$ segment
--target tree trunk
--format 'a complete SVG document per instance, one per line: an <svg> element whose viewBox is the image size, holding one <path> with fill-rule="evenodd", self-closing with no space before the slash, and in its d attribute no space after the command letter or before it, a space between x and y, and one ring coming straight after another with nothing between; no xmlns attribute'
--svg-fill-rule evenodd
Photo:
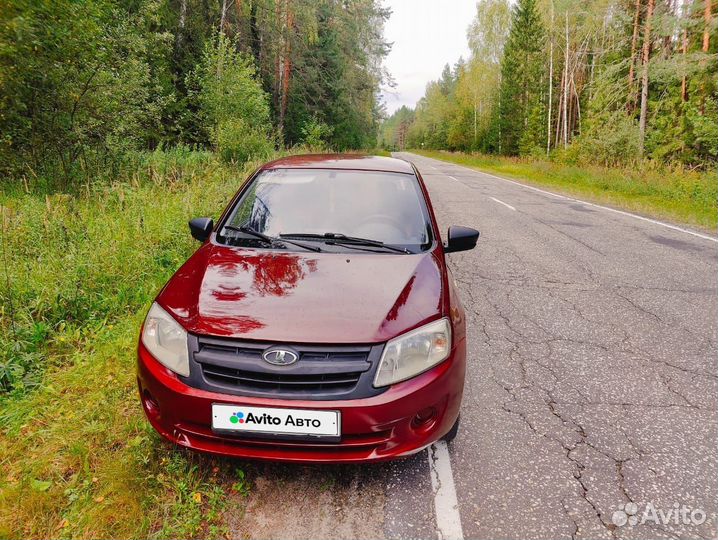
<svg viewBox="0 0 718 540"><path fill-rule="evenodd" d="M591 103L593 96L593 87L594 75L596 59L596 50L592 42L591 53L591 59L589 71L588 91L589 89L588 102Z"/></svg>
<svg viewBox="0 0 718 540"><path fill-rule="evenodd" d="M568 145L568 117L567 113L568 109L568 73L569 51L569 41L568 18L568 13L566 10L565 17L565 47L564 70L563 101L563 137L564 149L566 149Z"/></svg>
<svg viewBox="0 0 718 540"><path fill-rule="evenodd" d="M220 25L219 29L221 33L225 33L226 22L227 8L228 8L227 4L228 0L222 0L221 13Z"/></svg>
<svg viewBox="0 0 718 540"><path fill-rule="evenodd" d="M242 20L242 4L241 0L234 0L234 3L236 15L236 26L235 35L239 36L240 32L240 23Z"/></svg>
<svg viewBox="0 0 718 540"><path fill-rule="evenodd" d="M641 90L641 100L639 126L639 158L643 158L644 152L645 135L646 129L649 74L649 67L651 39L651 26L655 0L648 0L647 10L644 31L642 77Z"/></svg>
<svg viewBox="0 0 718 540"><path fill-rule="evenodd" d="M282 68L283 61L282 58L283 48L281 44L282 34L283 36L282 25L282 0L277 0L275 4L275 22L279 35L277 39L278 46L275 61L275 76L274 81L275 85L274 92L274 100L275 110L279 111L280 107L283 69Z"/></svg>
<svg viewBox="0 0 718 540"><path fill-rule="evenodd" d="M573 92L575 95L575 99L576 121L575 125L576 127L576 132L580 137L581 131L581 114L580 99L576 88L575 81L572 75L572 84Z"/></svg>
<svg viewBox="0 0 718 540"><path fill-rule="evenodd" d="M182 42L184 35L184 31L186 23L187 7L187 0L181 0L180 7L179 18L178 29L176 37L176 47L178 50Z"/></svg>
<svg viewBox="0 0 718 540"><path fill-rule="evenodd" d="M477 135L477 93L475 89L474 91L474 112L473 133L473 145L471 146L475 147L476 143Z"/></svg>
<svg viewBox="0 0 718 540"><path fill-rule="evenodd" d="M633 27L633 31L631 45L631 54L628 81L628 99L627 108L630 114L635 108L635 99L634 84L635 74L636 52L638 42L640 14L641 10L641 0L636 0Z"/></svg>
<svg viewBox="0 0 718 540"><path fill-rule="evenodd" d="M710 46L710 31L712 16L712 0L705 0L704 19L705 24L703 36L702 51L703 53L708 54ZM701 98L700 113L702 116L705 112L706 91L705 82L701 83Z"/></svg>
<svg viewBox="0 0 718 540"><path fill-rule="evenodd" d="M502 148L502 125L501 118L499 118L498 125L498 153L501 154ZM501 111L501 91L502 77L501 72L499 69L498 80L498 86L499 90L498 97L498 110Z"/></svg>
<svg viewBox="0 0 718 540"><path fill-rule="evenodd" d="M559 101L557 109L557 117L554 143L554 147L558 148L560 141L560 130L562 119L563 91L559 95ZM564 81L564 74L562 71L560 86L563 90Z"/></svg>
<svg viewBox="0 0 718 540"><path fill-rule="evenodd" d="M673 48L673 33L666 33L663 38L662 51L661 51L663 59L667 59L672 56ZM673 0L665 0L665 7L666 11L670 16L674 15L674 11Z"/></svg>
<svg viewBox="0 0 718 540"><path fill-rule="evenodd" d="M705 26L703 36L702 50L705 54L709 52L710 40L710 29L712 17L712 0L705 0L705 4L704 17Z"/></svg>
<svg viewBox="0 0 718 540"><path fill-rule="evenodd" d="M552 109L552 94L553 72L553 56L554 48L553 37L554 17L553 0L550 0L550 57L549 68L548 91L548 103L547 126L547 136L546 155L549 156L551 144L551 131Z"/></svg>
<svg viewBox="0 0 718 540"><path fill-rule="evenodd" d="M687 29L683 28L682 45L681 49L683 60L683 69L685 69L685 57L687 52L688 44L688 38ZM687 82L687 77L685 72L682 77L681 86L681 96L682 102L686 103L688 99Z"/></svg>
<svg viewBox="0 0 718 540"><path fill-rule="evenodd" d="M284 129L284 123L287 109L289 88L292 72L291 49L291 41L294 24L294 14L290 4L290 0L285 0L286 18L286 23L284 43L283 64L283 70L281 82L281 91L279 115L279 129L282 133Z"/></svg>
<svg viewBox="0 0 718 540"><path fill-rule="evenodd" d="M255 60L260 71L262 70L263 63L262 44L259 32L257 16L257 9L256 0L252 0L250 3L249 28L250 30L251 46Z"/></svg>

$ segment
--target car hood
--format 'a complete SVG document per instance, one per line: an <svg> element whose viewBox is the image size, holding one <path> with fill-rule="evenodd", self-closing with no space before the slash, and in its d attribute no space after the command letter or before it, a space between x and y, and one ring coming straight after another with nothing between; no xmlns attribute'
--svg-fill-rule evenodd
<svg viewBox="0 0 718 540"><path fill-rule="evenodd" d="M407 330L436 317L441 313L442 279L440 268L433 253L402 255L398 254L286 252L281 251L238 249L206 243L177 271L156 300L190 332L198 334L273 341L313 343L373 343L385 341Z"/></svg>

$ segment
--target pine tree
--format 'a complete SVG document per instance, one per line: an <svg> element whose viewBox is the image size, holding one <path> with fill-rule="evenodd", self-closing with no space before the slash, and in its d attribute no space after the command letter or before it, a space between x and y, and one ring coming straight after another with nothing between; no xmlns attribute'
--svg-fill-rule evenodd
<svg viewBox="0 0 718 540"><path fill-rule="evenodd" d="M543 55L543 42L545 38L545 31L536 4L536 0L519 0L512 10L511 29L504 50L504 55L501 68L501 78L499 116L502 152L508 154L518 154L520 147L527 148L533 145L542 145L543 141L533 140L536 129L527 130L531 119L540 116L541 100L541 74L544 62ZM522 139L524 134L530 134L532 140Z"/></svg>

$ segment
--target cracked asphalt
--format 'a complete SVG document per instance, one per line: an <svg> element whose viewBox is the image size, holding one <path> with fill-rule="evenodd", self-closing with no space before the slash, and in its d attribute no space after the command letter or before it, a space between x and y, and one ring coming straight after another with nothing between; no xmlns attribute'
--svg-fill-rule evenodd
<svg viewBox="0 0 718 540"><path fill-rule="evenodd" d="M580 202L543 193L466 168L412 154L394 154L416 164L426 183L442 231L454 224L476 227L482 234L475 250L448 256L468 316L468 368L459 435L449 448L464 538L516 539L607 538L611 539L716 538L718 497L717 363L718 359L718 249L715 242ZM231 527L236 538L437 538L426 452L406 460L378 466L306 468L262 464L251 469L252 495L242 526ZM671 519L668 524L615 525L611 518L620 505L636 502L640 515L647 502L666 513L677 504L706 512L701 525ZM279 495L290 519L279 519L276 506L262 502Z"/></svg>

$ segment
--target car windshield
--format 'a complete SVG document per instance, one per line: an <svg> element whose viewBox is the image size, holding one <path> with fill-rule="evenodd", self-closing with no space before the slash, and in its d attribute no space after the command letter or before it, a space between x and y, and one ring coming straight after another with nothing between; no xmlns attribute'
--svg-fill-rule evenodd
<svg viewBox="0 0 718 540"><path fill-rule="evenodd" d="M311 243L328 251L381 251L381 246L356 241L369 240L414 253L428 249L432 243L431 230L424 198L415 176L402 173L321 169L275 169L261 172L246 189L219 231L219 241L236 245L257 246L257 238L241 233L243 229L276 238L283 236ZM285 249L295 249L295 245L287 244Z"/></svg>

